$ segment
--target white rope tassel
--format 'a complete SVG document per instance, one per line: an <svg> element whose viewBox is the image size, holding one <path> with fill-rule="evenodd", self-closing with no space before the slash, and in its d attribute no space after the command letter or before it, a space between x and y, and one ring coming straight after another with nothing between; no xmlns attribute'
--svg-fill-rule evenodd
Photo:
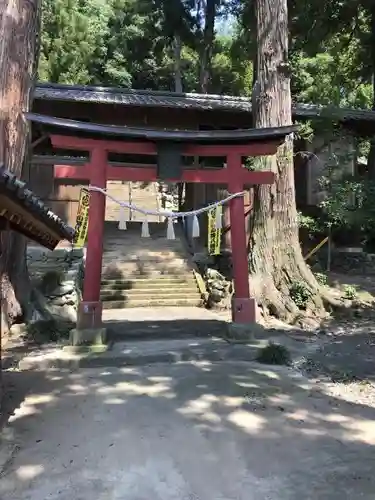
<svg viewBox="0 0 375 500"><path fill-rule="evenodd" d="M193 219L192 232L192 237L194 238L198 238L200 234L199 220L198 219L197 215L194 215Z"/></svg>
<svg viewBox="0 0 375 500"><path fill-rule="evenodd" d="M222 207L223 206L219 205L216 207L215 222L215 228L217 229L221 229L222 227Z"/></svg>
<svg viewBox="0 0 375 500"><path fill-rule="evenodd" d="M245 192L240 192L231 194L220 202L213 203L205 207L199 209L186 212L167 212L164 210L161 211L157 210L147 210L124 201L120 201L108 193L107 193L105 189L90 185L88 188L89 191L99 192L116 203L124 207L129 209L131 214L135 212L139 212L146 217L152 215L158 216L171 217L174 219L181 217L183 218L193 216L195 220L196 216L201 214L212 210L218 206L228 202L233 199L240 196L244 196ZM199 224L197 220L196 225L198 228L198 235L199 233Z"/></svg>
<svg viewBox="0 0 375 500"><path fill-rule="evenodd" d="M167 230L167 239L169 240L173 240L175 239L175 235L174 228L173 226L174 222L172 217L168 217Z"/></svg>
<svg viewBox="0 0 375 500"><path fill-rule="evenodd" d="M127 229L126 216L125 211L125 207L121 206L120 205L119 222L119 227L118 225L119 230L125 230Z"/></svg>
<svg viewBox="0 0 375 500"><path fill-rule="evenodd" d="M146 238L150 237L150 235L148 221L146 218L142 223L142 227L141 236L142 238Z"/></svg>

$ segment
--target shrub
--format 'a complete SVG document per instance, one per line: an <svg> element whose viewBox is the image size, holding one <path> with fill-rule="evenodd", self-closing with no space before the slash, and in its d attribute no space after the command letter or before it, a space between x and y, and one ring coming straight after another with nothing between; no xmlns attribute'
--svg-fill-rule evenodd
<svg viewBox="0 0 375 500"><path fill-rule="evenodd" d="M345 285L344 290L344 298L349 300L353 300L357 298L358 292L357 294L357 289L355 286L351 285Z"/></svg>
<svg viewBox="0 0 375 500"><path fill-rule="evenodd" d="M266 364L275 365L289 365L291 361L290 351L284 346L270 342L267 346L261 349L256 359L258 362Z"/></svg>
<svg viewBox="0 0 375 500"><path fill-rule="evenodd" d="M322 286L326 286L327 284L327 277L324 273L316 272L318 273L314 273L316 279L318 283Z"/></svg>
<svg viewBox="0 0 375 500"><path fill-rule="evenodd" d="M311 296L311 292L310 291L304 282L294 282L290 287L289 292L292 299L295 303L299 309L306 309L307 303Z"/></svg>

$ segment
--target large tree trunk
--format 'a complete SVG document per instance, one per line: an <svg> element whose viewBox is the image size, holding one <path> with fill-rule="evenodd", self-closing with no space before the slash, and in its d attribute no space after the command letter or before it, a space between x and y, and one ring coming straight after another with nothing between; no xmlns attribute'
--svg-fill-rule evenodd
<svg viewBox="0 0 375 500"><path fill-rule="evenodd" d="M39 25L39 0L2 0L0 6L0 162L4 162L7 168L18 176L28 180L28 154L30 134L29 126L22 113L28 110L30 105L35 75ZM2 327L9 327L17 318L24 316L30 302L30 286L26 263L26 242L25 238L13 232L3 232L1 239L0 260Z"/></svg>
<svg viewBox="0 0 375 500"><path fill-rule="evenodd" d="M182 43L180 35L176 33L173 40L173 49L174 71L174 91L178 93L183 93L182 77L181 64L181 59Z"/></svg>
<svg viewBox="0 0 375 500"><path fill-rule="evenodd" d="M200 55L200 76L199 80L201 93L207 93L210 79L213 45L215 37L215 28L216 4L217 0L206 0L205 4L204 19L205 24L204 27Z"/></svg>
<svg viewBox="0 0 375 500"><path fill-rule="evenodd" d="M293 139L289 137L276 156L261 158L260 163L262 169L271 170L276 173L276 183L270 186L257 187L254 191L254 208L252 222L251 252L249 260L250 272L250 285L259 305L261 305L265 314L270 314L284 321L293 322L304 315L291 296L290 291L297 284L312 294L306 302L306 307L310 314L319 315L325 311L319 288L314 276L304 261L299 243L293 167ZM288 72L288 27L287 0L256 0L257 36L257 76L256 89L255 124L256 128L288 125L292 124L291 109L290 79Z"/></svg>
<svg viewBox="0 0 375 500"><path fill-rule="evenodd" d="M370 38L371 60L373 76L373 110L375 110L375 5L371 5L370 9L371 23L371 36ZM367 163L369 176L373 181L375 178L375 139L371 139L371 145Z"/></svg>

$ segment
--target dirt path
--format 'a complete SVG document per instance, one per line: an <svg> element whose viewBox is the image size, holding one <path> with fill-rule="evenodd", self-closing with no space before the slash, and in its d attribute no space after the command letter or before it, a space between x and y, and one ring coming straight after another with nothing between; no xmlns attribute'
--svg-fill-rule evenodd
<svg viewBox="0 0 375 500"><path fill-rule="evenodd" d="M0 497L9 500L72 500L150 500L292 500L324 498L328 500L373 499L375 486L374 463L375 429L373 423L375 408L364 403L348 403L339 395L329 394L294 371L284 367L271 369L255 363L189 363L184 364L101 370L93 369L70 373L51 372L32 382L32 388L12 417L10 424L17 432L22 444L0 481ZM17 373L14 382L19 385L26 374Z"/></svg>

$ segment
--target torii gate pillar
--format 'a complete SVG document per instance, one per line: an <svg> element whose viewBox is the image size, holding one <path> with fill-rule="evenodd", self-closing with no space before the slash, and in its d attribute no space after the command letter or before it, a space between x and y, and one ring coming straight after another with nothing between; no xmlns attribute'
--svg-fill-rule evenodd
<svg viewBox="0 0 375 500"><path fill-rule="evenodd" d="M231 307L232 315L232 321L236 323L252 323L256 322L256 303L255 299L251 297L250 292L248 272L248 262L244 208L244 200L243 195L232 199L229 203L231 231L232 252L233 277L235 285L235 292ZM227 156L227 166L229 175L228 186L228 191L232 193L242 192L244 188L241 174L242 166L242 157L237 153L232 153Z"/></svg>

